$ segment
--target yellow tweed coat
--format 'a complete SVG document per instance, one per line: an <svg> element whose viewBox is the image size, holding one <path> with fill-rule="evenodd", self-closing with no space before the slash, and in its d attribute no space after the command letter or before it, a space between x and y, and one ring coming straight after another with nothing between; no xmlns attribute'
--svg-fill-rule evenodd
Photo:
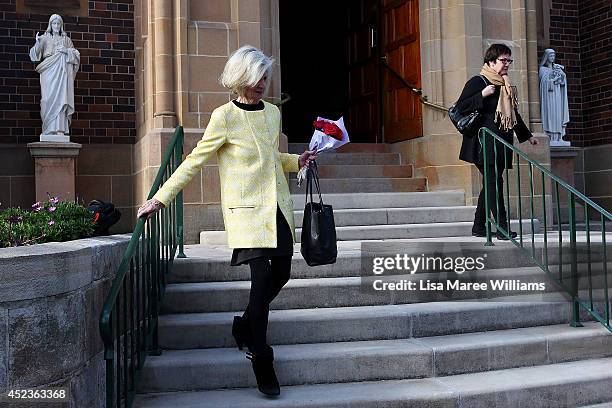
<svg viewBox="0 0 612 408"><path fill-rule="evenodd" d="M238 108L233 102L229 102L215 109L202 138L180 166L153 197L167 206L173 199L200 170L207 160L216 152L219 171L221 191L221 204L229 248L275 248L277 244L276 215L277 203L286 219L295 242L293 207L288 185L284 172L295 172L299 170L298 155L279 152L280 112L276 106L264 101L264 110L248 111Z"/></svg>

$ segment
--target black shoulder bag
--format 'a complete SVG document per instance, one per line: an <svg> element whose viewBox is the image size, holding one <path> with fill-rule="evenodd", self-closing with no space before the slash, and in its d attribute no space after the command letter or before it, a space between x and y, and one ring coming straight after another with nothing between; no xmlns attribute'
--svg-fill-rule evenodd
<svg viewBox="0 0 612 408"><path fill-rule="evenodd" d="M449 108L448 113L450 119L453 124L460 133L464 135L472 133L477 127L480 121L480 114L477 110L464 115L457 108L456 103ZM487 83L481 74L480 76L485 84L487 87Z"/></svg>
<svg viewBox="0 0 612 408"><path fill-rule="evenodd" d="M316 161L311 161L307 171L306 201L302 226L301 237L301 253L309 266L314 266L332 264L336 262L337 254L337 249L335 225L332 206L323 204L320 188ZM313 180L319 196L319 201L317 204L313 199ZM310 202L307 201L310 195Z"/></svg>

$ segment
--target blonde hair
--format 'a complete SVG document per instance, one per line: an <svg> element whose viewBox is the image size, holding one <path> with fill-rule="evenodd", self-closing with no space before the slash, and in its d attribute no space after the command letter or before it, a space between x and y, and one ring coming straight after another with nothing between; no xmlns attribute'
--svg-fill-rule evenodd
<svg viewBox="0 0 612 408"><path fill-rule="evenodd" d="M255 47L246 44L231 54L219 79L219 83L223 86L230 89L239 95L244 95L244 90L249 87L254 87L266 74L270 80L274 59L265 55L262 51Z"/></svg>

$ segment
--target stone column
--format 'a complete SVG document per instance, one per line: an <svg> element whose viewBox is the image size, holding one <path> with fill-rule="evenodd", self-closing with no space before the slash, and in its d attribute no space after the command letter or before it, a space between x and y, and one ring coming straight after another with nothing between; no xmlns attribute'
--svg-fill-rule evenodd
<svg viewBox="0 0 612 408"><path fill-rule="evenodd" d="M62 201L74 201L75 197L75 187L76 159L82 146L81 144L69 142L37 142L33 143L29 143L28 147L35 163L35 180L36 200L43 202L48 199L47 194L60 197Z"/></svg>
<svg viewBox="0 0 612 408"><path fill-rule="evenodd" d="M262 48L261 32L261 8L260 0L231 0L231 14L232 22L237 26L237 37L238 47L247 44L260 48ZM264 0L263 3L270 3L266 0Z"/></svg>
<svg viewBox="0 0 612 408"><path fill-rule="evenodd" d="M529 120L528 125L532 132L539 133L543 132L541 117L539 95L539 77L538 44L537 9L539 0L526 0L527 43L528 53L527 51L528 88Z"/></svg>
<svg viewBox="0 0 612 408"><path fill-rule="evenodd" d="M174 74L173 63L174 57L173 50L174 26L173 28L172 4L172 0L156 0L152 2L154 21L154 47L155 95L154 128L173 128L176 124L176 116L174 104Z"/></svg>
<svg viewBox="0 0 612 408"><path fill-rule="evenodd" d="M447 107L453 104L458 98L467 79L478 73L482 65L483 35L482 9L480 0L467 2L451 2L440 0L420 0L419 5L419 12L421 67L423 94L431 101ZM480 188L477 169L473 166L458 159L462 139L450 122L446 112L423 106L423 137L392 144L391 149L400 153L407 164L414 164L416 177L427 177L429 191L456 189L465 189L467 203L471 205Z"/></svg>

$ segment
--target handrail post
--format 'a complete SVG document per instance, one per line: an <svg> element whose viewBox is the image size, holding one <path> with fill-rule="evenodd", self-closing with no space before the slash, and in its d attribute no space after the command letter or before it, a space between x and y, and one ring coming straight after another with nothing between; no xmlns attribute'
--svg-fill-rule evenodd
<svg viewBox="0 0 612 408"><path fill-rule="evenodd" d="M523 238L522 215L522 201L521 188L520 165L521 167L520 160L520 156L517 152L516 156L517 158L516 174L517 186L517 193L518 219L519 223L518 225L519 231L519 235L520 247L523 248Z"/></svg>
<svg viewBox="0 0 612 408"><path fill-rule="evenodd" d="M578 292L578 279L577 256L576 233L575 195L571 192L569 192L569 198L568 202L569 206L569 217L570 241L571 274L572 300L572 319L570 325L573 327L583 327L580 321L580 308Z"/></svg>
<svg viewBox="0 0 612 408"><path fill-rule="evenodd" d="M114 350L109 346L105 346L105 350L106 390L106 407L112 407L114 400L114 377L113 364ZM112 327L113 321L112 317L113 316L109 317L110 327Z"/></svg>
<svg viewBox="0 0 612 408"><path fill-rule="evenodd" d="M486 236L487 240L484 246L494 246L492 240L491 221L489 215L489 207L490 207L488 191L488 170L487 172L488 164L486 144L486 133L481 127L480 134L480 142L483 152L483 162L484 168L483 172L484 182L483 181L485 200L485 218Z"/></svg>
<svg viewBox="0 0 612 408"><path fill-rule="evenodd" d="M160 225L159 212L151 218L152 227L151 246L151 252L153 255L152 282L151 289L151 310L153 323L152 332L152 342L151 349L149 352L150 355L158 356L162 354L161 348L159 347L158 334L159 326L158 321L160 306L160 301L159 297L160 289L160 276L162 272L160 266L159 258L160 256L160 238L159 223Z"/></svg>
<svg viewBox="0 0 612 408"><path fill-rule="evenodd" d="M176 199L177 213L177 238L179 250L177 258L186 258L184 251L184 224L183 201L183 194L182 189L177 195ZM184 133L182 125L179 130L181 136L177 144L177 150L176 154L177 164L177 168L182 162L183 153L184 145Z"/></svg>

